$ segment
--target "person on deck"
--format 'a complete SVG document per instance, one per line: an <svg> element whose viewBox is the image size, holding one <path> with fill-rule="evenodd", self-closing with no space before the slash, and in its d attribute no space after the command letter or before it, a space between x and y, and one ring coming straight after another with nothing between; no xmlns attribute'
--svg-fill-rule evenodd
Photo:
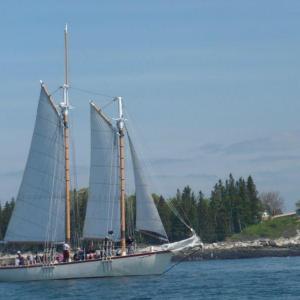
<svg viewBox="0 0 300 300"><path fill-rule="evenodd" d="M15 264L21 266L25 264L25 261L23 256L22 256L20 251L17 251L17 257L15 261Z"/></svg>
<svg viewBox="0 0 300 300"><path fill-rule="evenodd" d="M69 262L70 254L70 248L69 244L65 242L63 245L63 262Z"/></svg>
<svg viewBox="0 0 300 300"><path fill-rule="evenodd" d="M36 264L38 264L42 263L42 261L41 257L38 253L37 251L34 259L34 260Z"/></svg>
<svg viewBox="0 0 300 300"><path fill-rule="evenodd" d="M126 242L128 247L128 254L133 254L134 252L134 239L130 236L129 236Z"/></svg>

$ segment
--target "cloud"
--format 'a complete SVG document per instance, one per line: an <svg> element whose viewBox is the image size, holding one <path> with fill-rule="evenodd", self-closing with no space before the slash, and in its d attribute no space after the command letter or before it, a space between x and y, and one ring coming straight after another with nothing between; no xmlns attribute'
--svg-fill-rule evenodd
<svg viewBox="0 0 300 300"><path fill-rule="evenodd" d="M18 177L22 175L23 174L23 170L18 170L16 171L11 171L0 173L0 176L3 177Z"/></svg>
<svg viewBox="0 0 300 300"><path fill-rule="evenodd" d="M188 162L192 160L192 158L157 158L159 159L155 159L151 160L151 163L155 165L169 165L173 164L184 163Z"/></svg>
<svg viewBox="0 0 300 300"><path fill-rule="evenodd" d="M269 162L273 163L276 162L285 162L289 161L294 162L300 162L300 155L286 154L287 155L284 154L280 155L269 155L271 156L264 155L253 158L251 158L247 161L252 162L265 162L269 163Z"/></svg>
<svg viewBox="0 0 300 300"><path fill-rule="evenodd" d="M216 175L211 174L199 173L191 173L187 174L160 174L155 177L166 178L182 178L195 179L199 180L199 179L207 181L215 181L219 179Z"/></svg>
<svg viewBox="0 0 300 300"><path fill-rule="evenodd" d="M250 140L246 140L241 142L232 144L226 147L223 151L227 154L238 154L263 153L272 153L290 151L300 151L300 136L299 132L287 132L289 133L284 133L274 136L267 137L254 139Z"/></svg>
<svg viewBox="0 0 300 300"><path fill-rule="evenodd" d="M208 154L220 153L223 150L224 146L220 144L216 143L208 143L203 145L198 148L200 151L205 153Z"/></svg>
<svg viewBox="0 0 300 300"><path fill-rule="evenodd" d="M254 139L250 139L234 143L227 145L223 145L216 143L210 143L202 145L196 149L200 151L206 154L212 154L235 155L244 155L262 153L260 154L279 153L284 153L293 151L300 152L300 132L294 131L296 132L288 132L277 135L267 137L263 137Z"/></svg>
<svg viewBox="0 0 300 300"><path fill-rule="evenodd" d="M184 178L188 178L200 180L211 181L217 181L219 179L216 175L200 173L191 173L183 176Z"/></svg>

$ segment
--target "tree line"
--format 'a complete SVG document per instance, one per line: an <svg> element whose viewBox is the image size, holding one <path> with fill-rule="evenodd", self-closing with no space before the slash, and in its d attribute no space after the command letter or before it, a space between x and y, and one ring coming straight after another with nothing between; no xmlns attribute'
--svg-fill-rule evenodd
<svg viewBox="0 0 300 300"><path fill-rule="evenodd" d="M241 177L237 180L230 174L228 178L224 181L219 180L214 186L209 196L206 197L200 190L197 194L188 186L184 187L182 191L177 190L176 195L170 199L166 199L162 196L157 195L153 195L154 200L170 241L176 241L187 237L189 231L184 224L194 228L204 242L212 242L225 240L230 235L241 232L245 227L260 222L263 210L276 211L270 208L270 201L267 203L260 198L254 182L251 176L246 179ZM72 222L72 234L75 239L81 236L82 232L88 196L88 190L85 188L78 191L72 191L71 196L73 204L71 216ZM15 202L13 199L0 207L0 229L1 239L3 239ZM132 232L129 226L134 226L135 220L135 196L131 195L126 198L127 208L127 232Z"/></svg>
<svg viewBox="0 0 300 300"><path fill-rule="evenodd" d="M9 221L14 207L15 205L15 200L13 197L10 201L6 201L4 205L2 206L0 202L0 240L3 240L8 224Z"/></svg>
<svg viewBox="0 0 300 300"><path fill-rule="evenodd" d="M212 242L225 240L230 235L241 232L247 226L258 223L261 219L261 216L264 206L258 196L258 192L255 183L250 175L246 180L242 178L235 180L231 174L225 182L220 180L215 184L209 197L205 197L201 191L196 195L188 185L182 191L177 190L176 196L168 200L164 200L161 196L158 202L158 209L163 221L170 240L179 240L185 237L188 232L187 228L175 214L166 209L171 204L189 226L195 229L204 242Z"/></svg>

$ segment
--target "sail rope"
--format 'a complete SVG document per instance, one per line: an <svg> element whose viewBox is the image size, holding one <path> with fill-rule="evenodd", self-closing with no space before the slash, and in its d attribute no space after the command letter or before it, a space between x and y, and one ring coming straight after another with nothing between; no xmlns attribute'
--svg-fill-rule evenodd
<svg viewBox="0 0 300 300"><path fill-rule="evenodd" d="M115 206L117 202L118 204L119 198L119 187L120 187L119 183L120 179L119 174L119 161L118 140L117 135L114 135L114 157L115 161L114 176L114 180L115 184L112 186L113 190L113 205L114 203L113 210L111 211L115 212ZM113 224L111 223L111 228L113 228ZM113 221L113 217L111 221L111 222ZM114 234L116 234L115 232Z"/></svg>
<svg viewBox="0 0 300 300"><path fill-rule="evenodd" d="M59 123L56 128L54 135L51 141L54 144L58 144L58 146L54 154L54 162L51 186L50 200L49 204L48 219L46 234L44 245L44 254L46 258L45 263L49 263L53 260L54 252L55 252L54 247L54 241L56 236L58 224L58 213L59 207L58 202L61 197L59 194L61 191L57 185L55 185L55 181L59 175L58 173L59 171L58 165L62 160L62 149L60 149L58 142L59 142L60 129L63 124ZM48 256L50 258L48 261Z"/></svg>
<svg viewBox="0 0 300 300"><path fill-rule="evenodd" d="M48 243L50 242L51 238L50 236L51 232L52 217L54 216L52 215L53 209L53 202L54 189L56 174L57 161L56 157L56 153L54 153L54 162L52 178L51 183L51 189L48 214L48 218L46 230L46 234L44 244L44 250L45 252L47 248L48 250ZM52 143L55 144L57 139L58 133L58 126L55 131L54 136L51 140Z"/></svg>
<svg viewBox="0 0 300 300"><path fill-rule="evenodd" d="M186 217L187 223L185 220L179 212L177 207L174 204L172 200L168 200L170 201L165 201L165 202L169 208L173 213L182 223L183 224L189 229L193 228L188 224L191 224L190 221L187 216L185 212L182 207L178 206L182 209L181 210Z"/></svg>
<svg viewBox="0 0 300 300"><path fill-rule="evenodd" d="M62 87L60 86L48 95L51 97L57 93L58 91L62 89Z"/></svg>
<svg viewBox="0 0 300 300"><path fill-rule="evenodd" d="M102 97L114 99L116 97L114 96L108 95L103 93L89 90L76 87L72 86L70 86L70 88L76 91L77 91L88 94L100 96ZM113 100L111 100L106 104L111 104L109 103ZM102 109L106 106L105 105L101 107Z"/></svg>
<svg viewBox="0 0 300 300"><path fill-rule="evenodd" d="M70 130L69 133L71 145L70 151L71 157L72 166L71 167L73 180L71 180L70 184L72 192L73 198L72 204L73 216L73 229L74 237L73 235L74 242L78 248L80 246L81 238L80 233L81 235L82 230L81 225L79 221L80 218L79 213L79 202L77 194L78 188L77 171L76 156L75 137L73 133L75 128L74 119L71 114L69 120L70 126L74 130Z"/></svg>
<svg viewBox="0 0 300 300"><path fill-rule="evenodd" d="M177 266L183 262L187 260L186 259L196 253L196 252L203 251L203 249L202 248L198 249L198 248L196 249L190 253L188 253L181 258L181 259L177 261L164 271L162 274L163 275L167 273L176 266Z"/></svg>
<svg viewBox="0 0 300 300"><path fill-rule="evenodd" d="M134 216L133 203L133 199L127 199L127 218L126 217L127 225L128 235L131 237L135 236L134 235Z"/></svg>
<svg viewBox="0 0 300 300"><path fill-rule="evenodd" d="M111 143L110 165L109 183L108 196L108 201L109 201L107 209L108 210L107 214L108 216L106 232L108 233L108 231L112 229L113 218L114 212L114 205L115 199L116 198L112 197L112 190L114 187L114 185L113 170L115 162L114 159L114 138L115 136L113 135Z"/></svg>

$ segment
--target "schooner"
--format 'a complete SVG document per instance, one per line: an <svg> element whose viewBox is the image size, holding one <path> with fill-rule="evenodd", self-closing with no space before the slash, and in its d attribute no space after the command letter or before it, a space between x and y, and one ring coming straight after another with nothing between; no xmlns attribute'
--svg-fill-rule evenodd
<svg viewBox="0 0 300 300"><path fill-rule="evenodd" d="M118 251L111 252L109 256L59 263L55 262L49 249L53 249L58 243L71 242L70 194L69 125L68 117L70 110L69 96L68 61L68 31L66 26L64 32L65 56L65 78L63 86L63 102L57 105L42 81L34 130L29 153L15 205L4 239L5 243L43 243L48 252L50 258L42 263L18 266L0 266L0 281L22 281L119 276L162 274L170 264L172 255L181 250L199 245L200 240L193 230L191 238L175 243L170 243L147 184L141 163L125 125L122 98L117 96L114 100L118 105L118 116L116 120L108 117L94 102L90 102L91 147L89 193L82 238L88 240L105 240L109 234L111 239L120 244ZM125 140L128 141L134 173L134 177L136 200L136 230L166 242L160 246L150 247L129 252L126 245L125 168Z"/></svg>

